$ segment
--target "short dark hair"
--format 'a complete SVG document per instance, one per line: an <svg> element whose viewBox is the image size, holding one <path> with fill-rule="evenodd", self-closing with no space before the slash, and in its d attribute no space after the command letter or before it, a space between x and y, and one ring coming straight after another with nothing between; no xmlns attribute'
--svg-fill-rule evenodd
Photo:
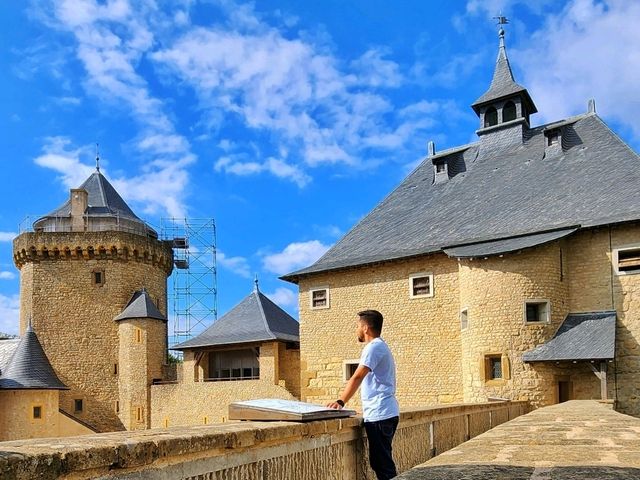
<svg viewBox="0 0 640 480"><path fill-rule="evenodd" d="M382 329L383 323L383 316L378 310L369 310L365 310L358 312L358 315L362 321L363 321L373 330L380 335Z"/></svg>

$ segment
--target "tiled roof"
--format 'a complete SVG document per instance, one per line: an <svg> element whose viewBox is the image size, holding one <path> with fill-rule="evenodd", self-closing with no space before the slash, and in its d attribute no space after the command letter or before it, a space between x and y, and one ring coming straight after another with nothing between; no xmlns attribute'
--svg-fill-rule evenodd
<svg viewBox="0 0 640 480"><path fill-rule="evenodd" d="M117 217L137 222L151 230L143 221L139 219L106 178L97 170L78 188L86 190L88 194L88 207L85 213L90 217ZM71 204L69 199L64 204L35 222L34 227L43 220L54 217L69 217L71 210Z"/></svg>
<svg viewBox="0 0 640 480"><path fill-rule="evenodd" d="M20 338L11 338L9 339L4 339L0 340L0 377L10 361L20 341Z"/></svg>
<svg viewBox="0 0 640 480"><path fill-rule="evenodd" d="M489 135L463 149L454 149L448 158L457 165L445 183L434 183L434 167L428 157L390 194L322 257L313 265L281 278L296 282L299 275L433 253L453 246L490 241L579 226L584 228L640 219L640 159L594 112L567 119L560 128L562 140L555 148L546 148L545 125L526 130L522 143L487 148L486 142L492 141Z"/></svg>
<svg viewBox="0 0 640 480"><path fill-rule="evenodd" d="M158 309L150 297L145 288L134 293L124 310L116 317L113 319L116 321L134 318L151 318L166 321L168 320Z"/></svg>
<svg viewBox="0 0 640 480"><path fill-rule="evenodd" d="M176 350L183 350L191 348L279 340L289 342L299 342L299 325L296 320L256 289L238 304L199 335L172 348Z"/></svg>
<svg viewBox="0 0 640 480"><path fill-rule="evenodd" d="M48 359L35 333L30 324L23 337L20 339L8 364L0 377L0 389L67 389L67 387L59 380Z"/></svg>
<svg viewBox="0 0 640 480"><path fill-rule="evenodd" d="M604 360L613 359L615 355L615 343L616 311L605 311L592 313L572 314L568 315L552 339L530 351L523 354L523 361L530 362L588 360Z"/></svg>

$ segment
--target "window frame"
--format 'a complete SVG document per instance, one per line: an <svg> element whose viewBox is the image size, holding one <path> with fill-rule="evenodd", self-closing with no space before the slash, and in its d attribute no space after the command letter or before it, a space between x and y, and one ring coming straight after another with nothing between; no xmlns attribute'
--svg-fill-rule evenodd
<svg viewBox="0 0 640 480"><path fill-rule="evenodd" d="M329 309L330 307L330 291L329 286L318 286L320 287L315 287L309 290L309 303L310 309L314 310ZM318 306L314 306L314 292L323 291L323 289L326 293L326 305Z"/></svg>
<svg viewBox="0 0 640 480"><path fill-rule="evenodd" d="M345 382L349 380L357 368L360 364L360 359L346 359L344 360L343 361L343 366L342 370L343 376L343 381ZM354 366L355 364L355 367L351 373L350 368L350 367Z"/></svg>
<svg viewBox="0 0 640 480"><path fill-rule="evenodd" d="M74 410L74 414L80 414L84 413L84 403L82 398L74 398L73 401ZM77 407L79 406L80 408Z"/></svg>
<svg viewBox="0 0 640 480"><path fill-rule="evenodd" d="M97 286L103 286L105 283L105 269L103 268L96 268L91 271L91 279L92 285ZM100 277L100 281L96 281L96 277L99 273Z"/></svg>
<svg viewBox="0 0 640 480"><path fill-rule="evenodd" d="M35 421L43 421L44 417L44 408L42 404L33 404L31 410L31 419ZM38 409L40 415L36 416L36 409Z"/></svg>
<svg viewBox="0 0 640 480"><path fill-rule="evenodd" d="M638 255L640 258L640 242L635 244L629 244L625 245L612 249L612 261L615 273L617 276L628 275L633 275L640 274L640 267L634 270L629 271L625 270L620 270L619 265L620 261L619 256L620 251L629 251L638 250Z"/></svg>
<svg viewBox="0 0 640 480"><path fill-rule="evenodd" d="M465 307L460 310L459 316L460 324L460 330L463 331L467 330L469 328L469 324L468 307ZM465 325L463 328L463 317L464 316Z"/></svg>
<svg viewBox="0 0 640 480"><path fill-rule="evenodd" d="M511 379L510 366L510 361L508 356L502 352L492 351L483 354L481 360L481 377L485 384L496 386L504 385L507 381ZM491 376L492 372L492 364L491 360L499 359L500 363L501 378L496 378Z"/></svg>
<svg viewBox="0 0 640 480"><path fill-rule="evenodd" d="M410 274L408 279L409 285L409 295L411 299L420 298L432 298L434 295L434 274L431 272L417 272L419 273ZM421 278L425 278L425 277L429 279L429 292L425 294L414 294L414 280Z"/></svg>
<svg viewBox="0 0 640 480"><path fill-rule="evenodd" d="M532 299L525 299L523 303L523 320L526 325L545 325L550 323L551 319L551 303L549 299L536 298ZM545 304L545 317L543 320L529 321L527 317L527 305L542 305ZM540 315L538 312L538 318Z"/></svg>

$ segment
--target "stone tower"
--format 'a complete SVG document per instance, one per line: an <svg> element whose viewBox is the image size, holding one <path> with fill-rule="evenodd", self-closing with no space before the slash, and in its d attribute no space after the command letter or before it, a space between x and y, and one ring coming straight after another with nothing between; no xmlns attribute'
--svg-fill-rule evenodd
<svg viewBox="0 0 640 480"><path fill-rule="evenodd" d="M14 261L21 274L20 332L24 335L29 317L33 319L33 326L51 363L59 377L71 389L61 393L59 408L101 431L120 430L127 427L120 419L120 389L126 388L120 380L120 353L119 322L113 320L124 311L135 292L145 289L146 297L155 303L158 311L165 317L167 310L167 278L172 269L172 249L157 238L157 233L136 216L98 169L78 189L71 189L69 200L60 207L33 223L33 231L20 234L14 241ZM154 355L153 362L165 362L167 323L161 321L164 344L162 358Z"/></svg>

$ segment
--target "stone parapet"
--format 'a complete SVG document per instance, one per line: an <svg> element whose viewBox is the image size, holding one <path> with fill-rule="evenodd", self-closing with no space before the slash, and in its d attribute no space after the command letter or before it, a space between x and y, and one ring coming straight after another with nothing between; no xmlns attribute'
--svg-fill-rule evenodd
<svg viewBox="0 0 640 480"><path fill-rule="evenodd" d="M171 246L158 240L132 233L117 231L99 232L26 232L15 238L13 243L14 263L20 269L25 263L37 261L66 259L127 260L143 262L159 266L169 275L173 267L173 258Z"/></svg>
<svg viewBox="0 0 640 480"><path fill-rule="evenodd" d="M0 442L0 478L14 480L68 478L80 479L97 478L140 479L203 479L207 478L255 480L309 480L313 479L362 480L375 478L368 467L367 448L360 417L303 423L293 422L238 422L196 427L180 427L130 432L119 432L61 439ZM526 413L529 407L527 402L500 402L495 403L444 406L403 411L394 443L394 454L399 471L405 471L499 423ZM456 429L450 429L449 425L458 425Z"/></svg>

